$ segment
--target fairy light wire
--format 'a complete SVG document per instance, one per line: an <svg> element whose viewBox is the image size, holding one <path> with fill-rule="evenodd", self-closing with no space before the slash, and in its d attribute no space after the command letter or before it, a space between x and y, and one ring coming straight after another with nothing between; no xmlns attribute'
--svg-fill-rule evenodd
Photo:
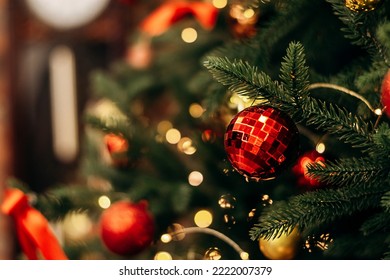
<svg viewBox="0 0 390 280"><path fill-rule="evenodd" d="M171 233L172 236L178 235L184 233L186 234L201 233L212 235L223 241L233 248L240 256L242 259L242 254L246 253L237 243L227 236L220 232L216 230L209 228L189 227L188 228L184 228L178 231Z"/></svg>

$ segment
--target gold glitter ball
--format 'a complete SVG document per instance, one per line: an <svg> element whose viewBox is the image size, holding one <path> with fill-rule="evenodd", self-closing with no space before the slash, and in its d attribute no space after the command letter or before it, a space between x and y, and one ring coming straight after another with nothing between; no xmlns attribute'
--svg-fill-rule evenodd
<svg viewBox="0 0 390 280"><path fill-rule="evenodd" d="M366 12L375 10L383 1L384 0L345 0L345 3L346 7L355 12Z"/></svg>

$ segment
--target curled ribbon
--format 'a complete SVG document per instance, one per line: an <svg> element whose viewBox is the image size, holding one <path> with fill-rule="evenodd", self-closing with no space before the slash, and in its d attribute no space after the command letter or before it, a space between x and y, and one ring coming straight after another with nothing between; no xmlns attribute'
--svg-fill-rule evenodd
<svg viewBox="0 0 390 280"><path fill-rule="evenodd" d="M218 9L214 7L211 3L203 2L170 1L164 4L159 7L155 10L145 19L141 22L140 27L141 31L145 32L151 36L156 36L160 35L166 31L171 25L181 19L185 16L189 14L194 16L198 21L201 26L206 29L212 29L215 25L218 13Z"/></svg>
<svg viewBox="0 0 390 280"><path fill-rule="evenodd" d="M46 260L66 260L67 258L61 247L50 228L47 220L39 211L29 205L27 196L21 191L17 189L10 188L5 191L5 196L1 208L4 214L12 216L14 219L17 233L20 245L27 258L34 260L39 259L39 252Z"/></svg>

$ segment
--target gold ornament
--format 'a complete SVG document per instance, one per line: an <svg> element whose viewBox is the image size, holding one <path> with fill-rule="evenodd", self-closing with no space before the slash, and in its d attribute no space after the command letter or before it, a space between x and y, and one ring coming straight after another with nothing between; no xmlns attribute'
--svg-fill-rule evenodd
<svg viewBox="0 0 390 280"><path fill-rule="evenodd" d="M288 235L284 233L279 237L274 239L269 239L269 240L262 238L259 239L259 246L260 250L265 257L269 259L276 260L288 260L293 259L296 255L298 251L301 237L296 227L294 230Z"/></svg>
<svg viewBox="0 0 390 280"><path fill-rule="evenodd" d="M346 7L355 12L366 12L374 10L378 7L378 5L382 3L384 1L382 0L346 0L345 3Z"/></svg>

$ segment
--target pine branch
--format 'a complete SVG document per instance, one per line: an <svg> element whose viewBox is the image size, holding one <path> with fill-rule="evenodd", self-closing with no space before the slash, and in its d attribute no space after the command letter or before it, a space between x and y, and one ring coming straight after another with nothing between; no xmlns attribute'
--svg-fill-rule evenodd
<svg viewBox="0 0 390 280"><path fill-rule="evenodd" d="M269 239L277 238L280 234L289 232L296 226L301 229L319 224L326 224L345 216L371 208L377 208L384 190L371 190L360 185L358 186L348 187L337 189L320 190L315 192L310 192L290 198L287 202L278 202L270 206L259 218L259 223L254 225L250 231L250 236L253 241L261 237Z"/></svg>
<svg viewBox="0 0 390 280"><path fill-rule="evenodd" d="M372 145L370 130L371 125L360 118L351 114L335 105L306 96L306 89L308 81L308 77L303 48L299 43L291 43L289 47L281 70L282 84L272 80L267 74L258 71L257 67L251 65L247 62L236 60L231 61L227 58L209 57L204 63L205 67L211 72L216 80L229 87L230 90L252 99L263 100L285 112L289 113L292 118L297 122L305 121L309 125L313 125L318 128L322 128L339 137L339 139L356 147L368 150ZM300 97L295 95L300 93Z"/></svg>
<svg viewBox="0 0 390 280"><path fill-rule="evenodd" d="M384 194L381 200L381 205L389 215L390 211L390 191L388 191L388 192Z"/></svg>
<svg viewBox="0 0 390 280"><path fill-rule="evenodd" d="M207 61L204 61L204 65L212 74L215 79L224 85L229 87L229 90L236 93L247 97L256 100L268 101L274 104L284 105L293 102L294 100L285 94L284 89L277 83L273 82L269 76L263 72L259 72L256 66L252 66L247 62L240 60L235 60L231 61L227 58L213 57L207 57Z"/></svg>
<svg viewBox="0 0 390 280"><path fill-rule="evenodd" d="M375 215L363 223L363 224L360 229L363 233L365 236L378 232L385 232L390 230L390 216L388 212L383 212Z"/></svg>
<svg viewBox="0 0 390 280"><path fill-rule="evenodd" d="M359 13L353 12L346 7L344 1L338 0L325 0L333 6L334 12L346 27L341 30L346 33L345 37L351 40L355 44L367 49L367 50L373 58L379 55L383 61L384 60L387 65L390 65L386 50L376 37L376 31L371 28L379 25L379 21L381 17L378 16L375 11L368 13Z"/></svg>
<svg viewBox="0 0 390 280"><path fill-rule="evenodd" d="M54 221L63 219L68 213L73 212L81 212L90 211L94 209L99 210L98 202L98 198L103 194L103 192L90 189L85 186L59 186L43 194L38 195L36 203L34 206L49 220Z"/></svg>
<svg viewBox="0 0 390 280"><path fill-rule="evenodd" d="M309 79L309 75L308 68L306 65L306 59L304 53L304 47L299 43L291 42L288 48L286 56L282 59L284 60L281 64L280 75L279 77L281 81L284 88L286 88L288 93L292 95L295 99L297 104L300 99L307 97L308 93Z"/></svg>
<svg viewBox="0 0 390 280"><path fill-rule="evenodd" d="M335 135L342 141L351 145L356 148L360 148L364 150L369 150L372 145L372 137L369 129L374 126L371 123L363 121L360 117L350 114L345 108L341 108L334 104L308 97L302 104L303 108L302 113L303 117L308 125L312 125L318 128L324 129L330 133Z"/></svg>
<svg viewBox="0 0 390 280"><path fill-rule="evenodd" d="M343 159L340 159L334 162L328 162L324 165L320 164L310 164L307 169L310 176L320 181L331 185L344 186L354 184L364 184L369 186L381 183L388 178L390 169L384 162L369 158L347 158Z"/></svg>

